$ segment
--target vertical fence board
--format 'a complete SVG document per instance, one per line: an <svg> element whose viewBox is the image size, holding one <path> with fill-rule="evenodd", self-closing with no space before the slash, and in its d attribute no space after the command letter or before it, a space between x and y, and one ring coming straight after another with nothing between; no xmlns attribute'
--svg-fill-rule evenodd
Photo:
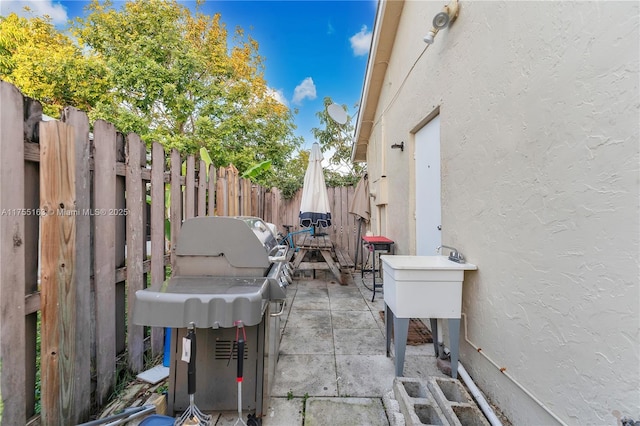
<svg viewBox="0 0 640 426"><path fill-rule="evenodd" d="M338 241L338 245L348 250L348 244L349 224L348 203L348 195L346 187L340 187L336 188L336 191L339 195L339 202L340 204L336 206L338 212L340 212L341 218L340 228L339 232Z"/></svg>
<svg viewBox="0 0 640 426"><path fill-rule="evenodd" d="M170 192L171 201L170 204L170 228L171 239L170 243L171 251L171 262L172 272L175 265L175 246L177 237L182 221L182 211L181 207L182 195L180 179L181 173L181 167L180 154L176 149L172 149L171 153L170 162L171 173Z"/></svg>
<svg viewBox="0 0 640 426"><path fill-rule="evenodd" d="M40 129L41 159L40 164L41 209L48 213L42 217L41 278L42 323L41 342L41 357L42 421L43 425L71 424L73 415L74 391L76 332L76 293L74 280L76 229L75 190L75 147L74 128L61 122L41 122Z"/></svg>
<svg viewBox="0 0 640 426"><path fill-rule="evenodd" d="M215 205L216 197L216 171L215 167L212 163L209 167L208 188L208 215L212 216L216 215L215 211L216 207Z"/></svg>
<svg viewBox="0 0 640 426"><path fill-rule="evenodd" d="M250 216L252 213L252 204L251 183L249 179L242 178L240 181L242 195L242 199L241 215L245 215Z"/></svg>
<svg viewBox="0 0 640 426"><path fill-rule="evenodd" d="M207 191L206 193L207 185L207 170L205 162L202 160L199 161L198 176L198 192L197 215L200 216L206 216L206 207Z"/></svg>
<svg viewBox="0 0 640 426"><path fill-rule="evenodd" d="M128 310L127 345L129 366L133 372L137 373L143 370L144 334L143 326L133 324L131 320L133 316L133 309L135 302L135 292L144 288L143 253L145 241L145 228L143 224L143 209L144 205L143 186L140 163L141 159L141 142L138 135L132 133L127 136L126 194L127 200L126 222L127 226L126 238L127 254L127 302ZM122 212L115 212L116 215Z"/></svg>
<svg viewBox="0 0 640 426"><path fill-rule="evenodd" d="M226 170L225 168L219 168L217 175L218 176L216 188L216 214L219 216L229 216L229 201L228 182Z"/></svg>
<svg viewBox="0 0 640 426"><path fill-rule="evenodd" d="M261 217L259 209L259 189L257 185L253 185L249 181L250 195L250 199L251 199L249 215L257 217Z"/></svg>
<svg viewBox="0 0 640 426"><path fill-rule="evenodd" d="M2 114L0 114L0 186L0 212L5 212L0 218L0 395L3 407L3 424L12 425L24 424L26 419L24 392L17 391L25 388L25 316L24 311L25 299L24 295L25 281L25 249L24 244L25 232L24 215L6 213L16 209L24 209L24 188L23 97L15 87L0 80L0 97L2 101Z"/></svg>
<svg viewBox="0 0 640 426"><path fill-rule="evenodd" d="M39 232L40 216L36 214L24 215L25 284L25 295L38 294L39 254ZM36 385L37 367L36 361L39 343L38 312L29 313L29 309L24 313L28 313L25 319L25 389L35 389ZM37 161L24 161L24 207L32 212L36 212L40 205L39 178L39 153ZM35 124L38 124L42 116L42 108L38 101L28 98L24 98L25 142L34 142L39 140L39 135L36 131ZM35 414L35 392L27 392L25 396L26 404L26 413L27 419ZM26 145L25 148L25 160L27 160Z"/></svg>
<svg viewBox="0 0 640 426"><path fill-rule="evenodd" d="M200 160L198 170L198 191L197 214L199 216L206 216L207 200L207 170L206 163L202 160Z"/></svg>
<svg viewBox="0 0 640 426"><path fill-rule="evenodd" d="M66 107L63 114L63 121L75 128L75 176L76 208L79 213L76 218L76 240L75 244L76 254L74 281L76 292L76 338L77 342L74 361L75 365L75 414L71 420L75 423L80 423L88 420L91 408L91 399L86 397L91 394L91 327L86 326L91 323L91 289L90 285L91 267L91 222L89 213L91 193L91 177L88 159L91 155L89 137L89 121L86 113L72 107Z"/></svg>
<svg viewBox="0 0 640 426"><path fill-rule="evenodd" d="M151 288L157 291L160 289L164 281L165 273L164 263L165 241L165 185L164 181L165 159L165 153L162 145L154 141L152 148L151 194L151 221L150 225L151 229ZM154 355L162 352L164 329L155 327L151 330L151 348Z"/></svg>
<svg viewBox="0 0 640 426"><path fill-rule="evenodd" d="M24 239L25 261L25 294L35 294L38 290L39 227L40 216L34 214L24 216ZM35 389L37 372L36 363L38 336L38 312L33 312L25 317L25 345L26 389ZM24 161L24 207L33 211L39 208L40 203L39 182L39 162ZM26 392L26 414L29 418L35 414L35 392Z"/></svg>
<svg viewBox="0 0 640 426"><path fill-rule="evenodd" d="M237 216L239 213L239 182L237 170L232 164L227 169L227 175L228 185L227 189L229 194L228 196L229 206L228 216Z"/></svg>
<svg viewBox="0 0 640 426"><path fill-rule="evenodd" d="M116 299L115 304L116 332L116 355L124 352L126 348L126 284L123 278L115 284ZM114 215L116 225L115 238L115 250L116 268L118 269L126 266L126 219L124 215ZM120 174L116 174L116 200L115 211L121 211L126 208L126 177ZM116 162L124 165L126 158L126 151L124 135L118 132L116 135Z"/></svg>
<svg viewBox="0 0 640 426"><path fill-rule="evenodd" d="M116 264L115 251L116 216L98 213L116 208L116 133L115 128L112 124L99 120L94 123L94 145L95 155L94 186L94 218L94 270L96 321L96 372L97 376L96 399L98 405L103 405L107 400L114 382L116 358L115 296L115 268Z"/></svg>
<svg viewBox="0 0 640 426"><path fill-rule="evenodd" d="M189 155L187 158L186 179L185 186L185 219L189 219L195 217L195 159L193 155Z"/></svg>

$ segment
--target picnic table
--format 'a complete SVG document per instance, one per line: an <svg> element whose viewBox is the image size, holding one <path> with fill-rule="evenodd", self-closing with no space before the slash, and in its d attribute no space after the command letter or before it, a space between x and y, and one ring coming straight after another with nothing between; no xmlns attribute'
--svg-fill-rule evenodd
<svg viewBox="0 0 640 426"><path fill-rule="evenodd" d="M298 236L296 242L296 246L298 250L295 255L293 262L294 269L301 270L330 270L341 285L346 285L343 279L339 266L334 260L335 249L331 239L326 235L316 235L305 234ZM320 253L322 260L315 260L305 259L308 253L315 251Z"/></svg>

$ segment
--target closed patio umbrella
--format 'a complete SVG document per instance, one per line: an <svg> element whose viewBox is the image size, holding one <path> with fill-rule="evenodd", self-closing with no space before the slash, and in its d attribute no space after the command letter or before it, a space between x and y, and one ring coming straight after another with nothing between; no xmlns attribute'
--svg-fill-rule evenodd
<svg viewBox="0 0 640 426"><path fill-rule="evenodd" d="M349 207L349 213L357 216L358 224L358 231L356 245L355 263L358 264L358 256L361 244L362 222L369 222L370 218L370 204L369 193L368 174L365 174L358 183L354 192L354 195Z"/></svg>
<svg viewBox="0 0 640 426"><path fill-rule="evenodd" d="M313 143L309 159L309 163L305 175L299 217L300 225L304 227L319 226L328 228L331 224L331 215L328 196L325 182L323 174L322 161L323 157L318 143Z"/></svg>
<svg viewBox="0 0 640 426"><path fill-rule="evenodd" d="M355 188L354 195L349 207L349 213L356 215L361 219L367 222L370 220L370 210L369 193L368 176L366 173L360 180Z"/></svg>

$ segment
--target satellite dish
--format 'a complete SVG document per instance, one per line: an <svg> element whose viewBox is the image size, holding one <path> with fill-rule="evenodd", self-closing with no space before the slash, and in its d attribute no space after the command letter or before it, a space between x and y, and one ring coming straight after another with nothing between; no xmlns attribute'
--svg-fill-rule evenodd
<svg viewBox="0 0 640 426"><path fill-rule="evenodd" d="M332 120L336 122L341 125L344 125L347 121L348 117L343 107L335 103L333 103L327 107L327 111Z"/></svg>

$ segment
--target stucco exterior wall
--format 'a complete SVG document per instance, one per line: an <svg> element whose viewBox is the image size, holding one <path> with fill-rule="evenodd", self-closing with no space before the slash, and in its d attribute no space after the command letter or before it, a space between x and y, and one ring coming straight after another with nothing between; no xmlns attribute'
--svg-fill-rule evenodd
<svg viewBox="0 0 640 426"><path fill-rule="evenodd" d="M557 424L550 412L568 424L616 424L616 418L625 415L640 420L640 288L639 3L635 2L462 2L460 15L450 28L440 31L430 48L422 41L434 16L446 2L408 1L404 6L381 94L377 102L375 123L366 153L371 183L385 175L388 183L388 203L378 210L372 202L373 224L386 223L385 235L396 241L396 254L415 254L414 181L414 133L439 109L441 123L442 243L455 246L480 270L466 274L463 296L463 320L461 360L478 385L517 425ZM527 394L465 342L465 324L468 339L503 368L531 395ZM389 145L405 141L406 151L392 150Z"/></svg>

